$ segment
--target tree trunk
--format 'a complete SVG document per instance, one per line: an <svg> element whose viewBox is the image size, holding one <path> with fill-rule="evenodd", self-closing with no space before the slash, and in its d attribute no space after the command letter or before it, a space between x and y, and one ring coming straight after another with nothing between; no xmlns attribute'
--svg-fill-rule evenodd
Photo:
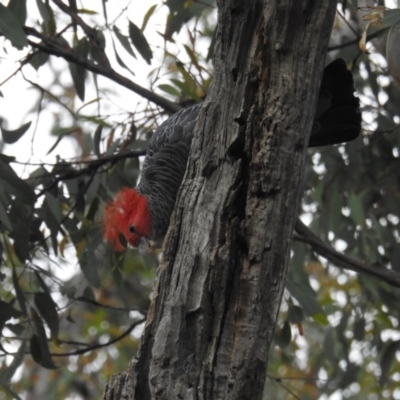
<svg viewBox="0 0 400 400"><path fill-rule="evenodd" d="M215 53L215 78L197 125L186 176L179 195L154 289L153 298L138 357L125 375L119 375L108 385L104 398L145 400L150 399L230 399L261 399L263 391L269 350L274 332L285 281L298 202L306 146L314 115L327 45L336 8L336 0L218 0L219 14Z"/></svg>

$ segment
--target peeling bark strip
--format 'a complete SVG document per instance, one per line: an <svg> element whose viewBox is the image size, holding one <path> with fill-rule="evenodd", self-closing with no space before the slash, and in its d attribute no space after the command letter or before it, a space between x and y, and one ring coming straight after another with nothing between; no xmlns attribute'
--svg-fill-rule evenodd
<svg viewBox="0 0 400 400"><path fill-rule="evenodd" d="M336 0L218 0L219 20L215 58L215 79L198 123L187 172L176 206L166 244L163 263L160 268L154 290L154 296L137 360L127 374L129 378L121 398L140 400L154 399L245 400L261 399L263 390L269 349L283 292L298 201L298 190L303 171L305 148L312 123L328 40L336 7Z"/></svg>

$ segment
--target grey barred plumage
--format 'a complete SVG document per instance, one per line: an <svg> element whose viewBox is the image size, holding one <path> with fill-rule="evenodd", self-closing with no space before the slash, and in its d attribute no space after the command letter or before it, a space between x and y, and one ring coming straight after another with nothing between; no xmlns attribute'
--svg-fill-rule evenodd
<svg viewBox="0 0 400 400"><path fill-rule="evenodd" d="M152 235L151 240L158 242L162 241L168 227L171 214L174 207L176 198L185 172L195 125L201 108L201 104L198 104L181 110L162 123L155 132L151 138L146 157L143 166L141 179L137 188L138 193L147 196L152 226Z"/></svg>
<svg viewBox="0 0 400 400"><path fill-rule="evenodd" d="M151 138L146 157L143 164L142 174L140 182L136 189L122 189L116 197L116 200L107 207L107 220L109 225L105 234L106 239L114 243L119 250L121 246L117 233L121 231L131 245L140 247L145 237L160 246L167 230L180 186L186 170L194 128L202 105L198 104L181 110L162 123ZM345 142L355 139L359 135L361 128L361 114L359 108L359 100L354 95L354 84L352 74L348 69L344 60L338 59L327 66L324 71L316 114L308 147L330 145Z"/></svg>

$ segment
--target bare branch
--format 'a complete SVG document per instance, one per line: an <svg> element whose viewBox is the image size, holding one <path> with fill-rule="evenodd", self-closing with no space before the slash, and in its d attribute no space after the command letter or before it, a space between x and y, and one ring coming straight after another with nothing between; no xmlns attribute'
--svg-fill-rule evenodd
<svg viewBox="0 0 400 400"><path fill-rule="evenodd" d="M120 335L113 339L108 341L108 342L101 344L97 344L90 346L86 347L86 348L69 352L61 353L52 353L50 354L54 357L63 357L75 355L79 355L87 353L87 352L110 346L111 345L121 340L125 337L131 332L132 332L135 327L141 324L146 321L146 318L143 318L137 321L136 321L129 326L127 330Z"/></svg>
<svg viewBox="0 0 400 400"><path fill-rule="evenodd" d="M294 235L294 240L300 241L309 244L316 253L334 264L338 267L372 276L378 278L395 287L400 287L400 274L395 271L382 267L372 265L345 255L339 252L323 241L316 235L297 217L295 228L296 232Z"/></svg>
<svg viewBox="0 0 400 400"><path fill-rule="evenodd" d="M113 70L109 64L104 60L105 65L98 64L80 55L76 52L67 44L65 40L55 37L44 36L36 30L30 27L24 27L24 30L27 35L33 36L41 39L41 42L36 42L28 39L28 42L30 46L44 53L63 58L67 61L79 65L92 72L98 74L107 78L136 93L146 99L161 107L168 112L173 113L179 111L182 107L147 89L135 83L129 79Z"/></svg>

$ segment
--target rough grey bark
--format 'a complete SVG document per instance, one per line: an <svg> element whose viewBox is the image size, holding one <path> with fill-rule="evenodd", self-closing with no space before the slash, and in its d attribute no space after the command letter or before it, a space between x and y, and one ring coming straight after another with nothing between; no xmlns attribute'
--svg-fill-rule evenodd
<svg viewBox="0 0 400 400"><path fill-rule="evenodd" d="M261 399L263 390L270 344L273 336L285 281L298 200L299 183L302 177L305 149L312 123L328 40L336 7L336 0L219 0L218 32L215 53L215 80L198 122L187 172L175 209L165 246L164 259L159 269L149 313L138 357L124 374L116 376L106 389L104 399L231 399ZM119 385L119 395L111 393Z"/></svg>

